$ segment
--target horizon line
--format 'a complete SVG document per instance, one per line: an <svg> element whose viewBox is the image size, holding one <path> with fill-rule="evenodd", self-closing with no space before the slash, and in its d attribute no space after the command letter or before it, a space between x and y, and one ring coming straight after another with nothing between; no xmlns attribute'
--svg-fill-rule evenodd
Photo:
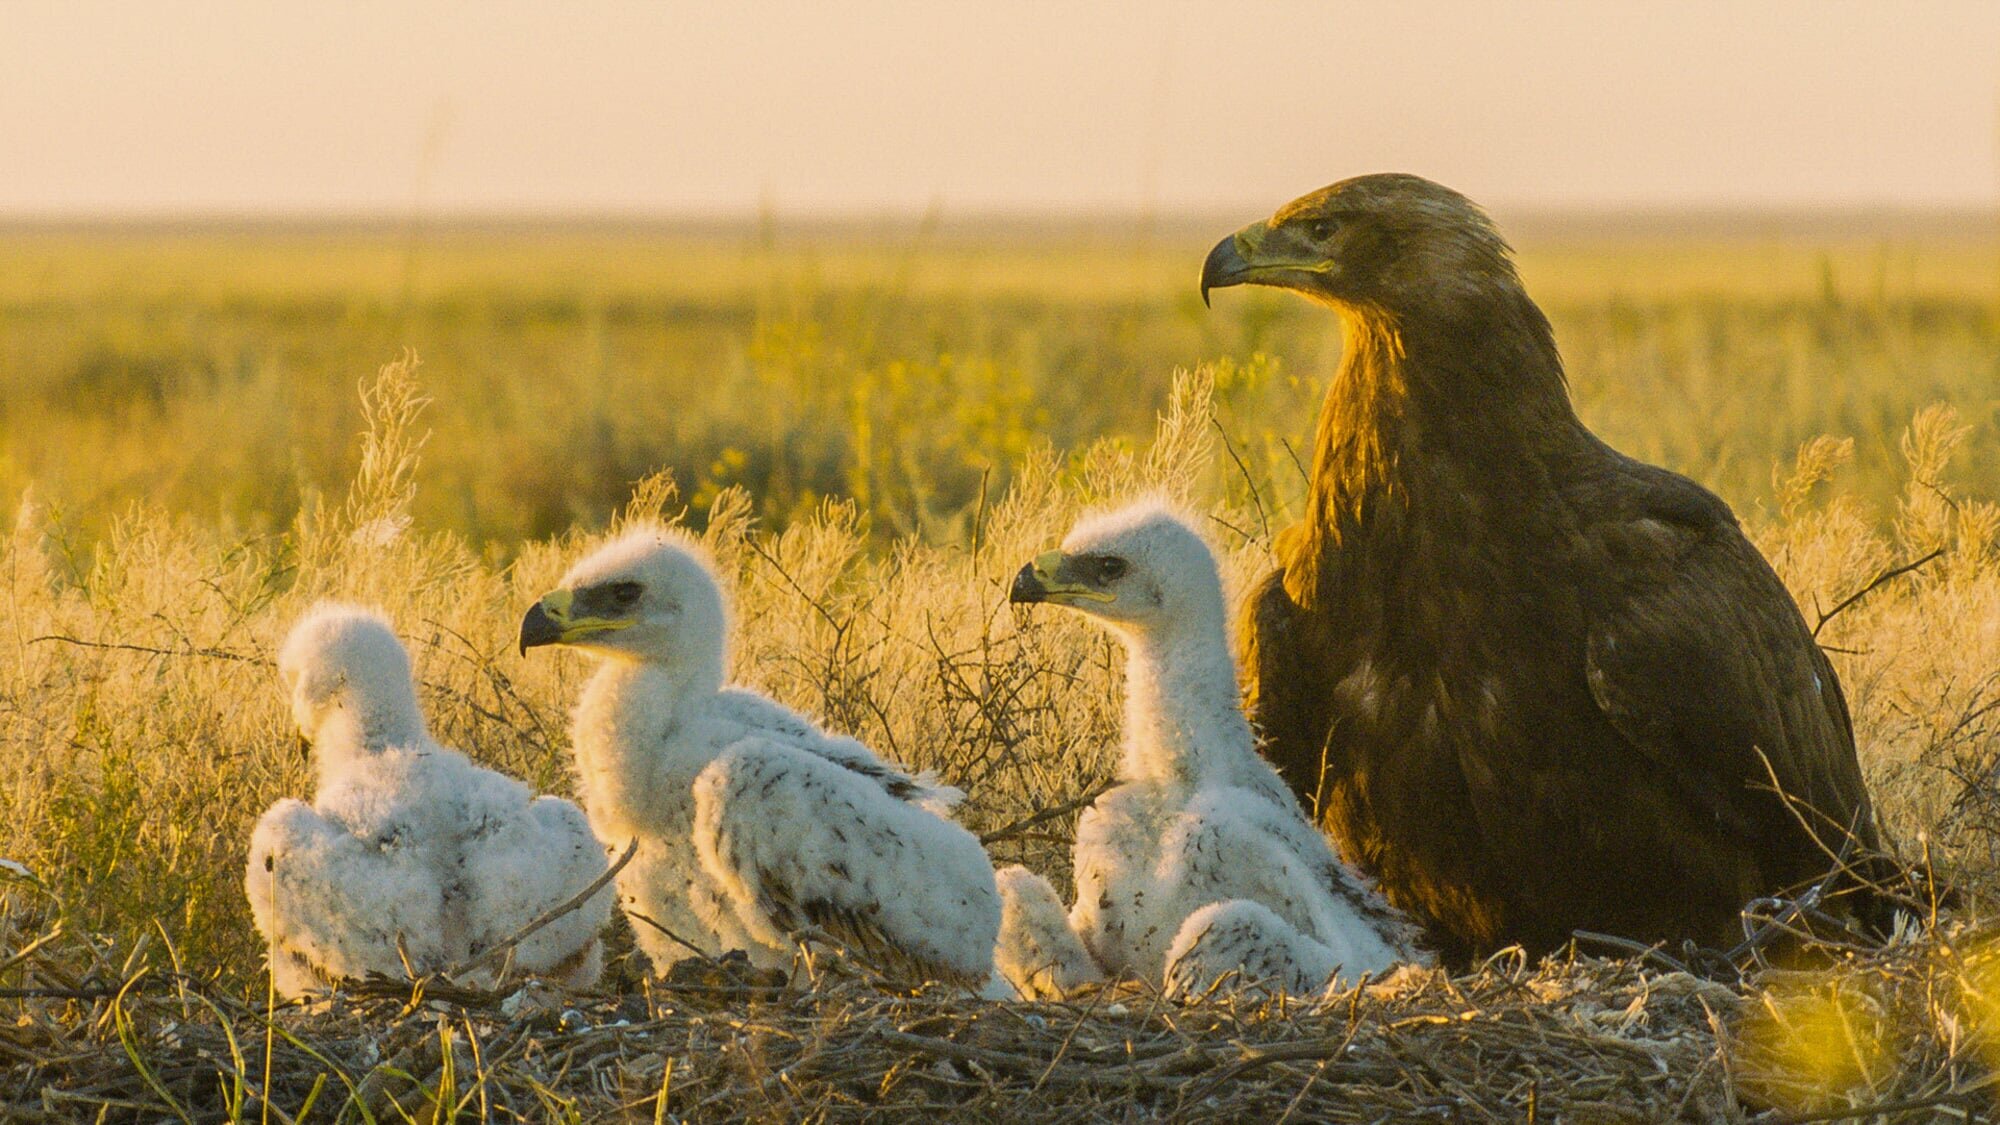
<svg viewBox="0 0 2000 1125"><path fill-rule="evenodd" d="M1064 226L1104 223L1143 228L1250 221L1268 213L1251 207L1200 204L1172 208L1141 206L840 207L787 209L779 207L253 207L158 207L83 209L0 207L0 229L328 229L333 230L392 227L475 230L482 228L644 228L697 231L860 230L889 226L964 230L983 227ZM1867 222L1949 227L2000 223L2000 202L1811 202L1718 201L1710 202L1499 203L1482 206L1503 223L1541 227L1558 223L1615 226L1776 224L1781 225Z"/></svg>

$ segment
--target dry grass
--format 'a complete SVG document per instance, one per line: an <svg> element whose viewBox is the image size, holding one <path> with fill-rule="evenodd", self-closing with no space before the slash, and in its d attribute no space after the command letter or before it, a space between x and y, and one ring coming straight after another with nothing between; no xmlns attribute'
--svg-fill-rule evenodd
<svg viewBox="0 0 2000 1125"><path fill-rule="evenodd" d="M34 873L0 887L0 1117L221 1118L272 1116L439 1120L505 1110L530 1118L849 1119L887 1108L980 1118L1397 1120L1743 1118L1748 1097L1803 1119L1844 1106L1925 1103L1889 1120L1927 1120L1984 1097L2000 1048L2000 961L1981 914L2000 864L2000 512L1961 486L1990 425L1941 406L1902 416L1903 436L1811 439L1788 458L1746 520L1833 652L1854 709L1866 770L1903 851L1930 858L1969 888L1965 914L1888 951L1837 952L1833 969L1722 986L1628 960L1497 965L1472 976L1282 1009L1235 998L1179 1009L1133 994L1072 1006L979 1005L937 994L895 998L838 979L819 992L647 984L628 954L614 960L605 997L575 999L576 1019L436 986L412 1004L407 984L325 1010L269 1013L239 872L250 823L270 801L310 785L290 746L268 655L294 615L327 594L382 604L404 631L438 735L546 790L568 791L567 709L587 669L570 657L521 660L511 648L518 615L586 544L582 532L500 544L427 518L426 434L425 383L407 362L363 383L367 430L346 489L299 489L295 513L251 531L144 502L99 527L25 498L0 552L0 855ZM1108 773L1119 708L1116 653L1103 637L1064 614L1017 615L1004 604L1005 581L1087 506L1159 490L1208 515L1235 588L1266 565L1269 537L1297 504L1283 427L1250 424L1312 389L1256 360L1178 377L1151 441L1107 438L1061 454L1028 444L918 537L885 535L885 502L810 500L779 519L722 480L702 481L692 513L666 475L634 488L626 514L690 518L734 579L743 634L734 674L973 794L963 816L995 853L1064 880L1071 817L1031 818L1088 791ZM1856 477L1871 440L1895 454L1892 488L1877 465ZM927 471L915 462L849 479L909 482ZM1638 357L1614 350L1604 365L1681 363L1671 350ZM1954 322L1954 341L1992 338L1982 322ZM1910 359L1944 364L1958 345Z"/></svg>

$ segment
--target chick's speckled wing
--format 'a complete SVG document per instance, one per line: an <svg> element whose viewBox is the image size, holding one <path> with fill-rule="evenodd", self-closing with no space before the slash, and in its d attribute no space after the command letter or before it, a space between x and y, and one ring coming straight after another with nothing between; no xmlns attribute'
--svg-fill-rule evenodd
<svg viewBox="0 0 2000 1125"><path fill-rule="evenodd" d="M961 802L965 794L926 775L913 774L888 762L858 740L822 730L797 713L764 696L742 689L725 689L716 696L713 715L741 726L745 735L761 735L816 755L877 782L891 797L919 804L941 815Z"/></svg>
<svg viewBox="0 0 2000 1125"><path fill-rule="evenodd" d="M704 868L720 885L754 935L780 946L802 932L817 928L891 975L972 984L984 983L990 972L1000 913L993 872L979 841L954 823L888 795L875 780L792 746L764 738L747 738L730 746L703 770L695 783L695 847Z"/></svg>

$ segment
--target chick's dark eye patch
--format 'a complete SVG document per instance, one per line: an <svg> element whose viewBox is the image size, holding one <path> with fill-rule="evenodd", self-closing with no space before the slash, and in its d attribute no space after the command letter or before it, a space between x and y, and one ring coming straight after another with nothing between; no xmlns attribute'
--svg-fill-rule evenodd
<svg viewBox="0 0 2000 1125"><path fill-rule="evenodd" d="M639 601L644 592L643 583L628 581L618 581L605 583L581 589L576 592L575 612L582 616L600 617L611 616L630 609Z"/></svg>

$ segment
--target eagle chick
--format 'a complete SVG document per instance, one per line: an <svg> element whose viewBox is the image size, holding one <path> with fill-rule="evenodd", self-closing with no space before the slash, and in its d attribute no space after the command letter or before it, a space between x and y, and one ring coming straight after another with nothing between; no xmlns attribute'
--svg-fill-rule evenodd
<svg viewBox="0 0 2000 1125"><path fill-rule="evenodd" d="M417 703L407 654L384 618L372 611L323 602L293 626L277 660L300 736L309 743L318 774L313 801L280 800L258 822L253 833L245 885L257 926L266 938L275 988L287 997L376 973L393 977L444 970L478 957L583 891L606 869L606 858L579 808L564 799L534 796L522 783L474 763L431 738ZM593 984L601 970L600 930L608 919L613 896L607 888L528 935L507 954L515 971L548 976L576 988ZM494 984L490 967L475 971L474 982Z"/></svg>
<svg viewBox="0 0 2000 1125"><path fill-rule="evenodd" d="M991 865L976 838L944 815L959 793L888 764L855 739L830 734L767 696L723 685L729 612L719 583L699 544L673 529L646 525L616 538L577 563L556 590L529 609L521 627L521 648L552 644L581 647L600 662L575 712L573 741L584 804L599 835L608 840L638 839L638 852L618 877L622 901L656 974L686 957L743 950L759 968L786 968L798 941L830 937L877 970L912 984L932 979L974 987L988 984L1000 911Z"/></svg>
<svg viewBox="0 0 2000 1125"><path fill-rule="evenodd" d="M1237 672L1227 641L1227 611L1215 558L1197 533L1167 508L1143 502L1081 523L1053 550L1026 565L1014 581L1013 601L1062 604L1087 614L1121 638L1127 653L1125 736L1117 784L1080 817L1073 856L1077 897L1064 931L1047 881L1017 868L1001 874L1010 909L996 962L1024 996L1057 994L1099 973L1165 985L1171 994L1200 993L1225 978L1292 993L1316 991L1335 977L1346 983L1399 962L1423 959L1409 926L1364 879L1341 863L1274 771L1258 755L1238 698Z"/></svg>

